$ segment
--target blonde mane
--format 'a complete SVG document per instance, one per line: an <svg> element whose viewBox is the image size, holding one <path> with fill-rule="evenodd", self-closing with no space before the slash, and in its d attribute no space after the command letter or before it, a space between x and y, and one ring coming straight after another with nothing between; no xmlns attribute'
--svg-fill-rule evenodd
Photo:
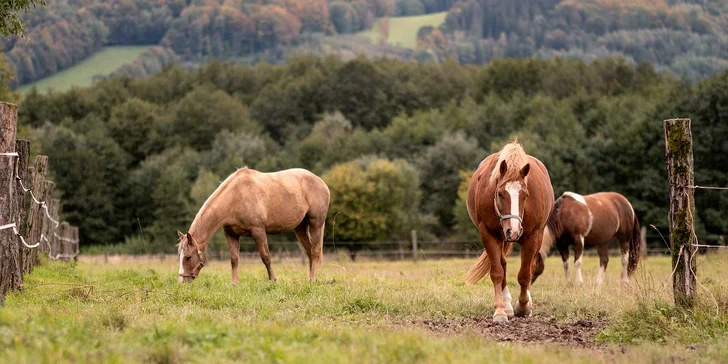
<svg viewBox="0 0 728 364"><path fill-rule="evenodd" d="M527 163L527 156L518 140L514 140L514 141L505 145L499 153L497 162L490 176L490 183L494 183L498 179L500 172L500 166L503 161L506 161L508 167L503 179L506 181L516 180L519 176L520 169Z"/></svg>

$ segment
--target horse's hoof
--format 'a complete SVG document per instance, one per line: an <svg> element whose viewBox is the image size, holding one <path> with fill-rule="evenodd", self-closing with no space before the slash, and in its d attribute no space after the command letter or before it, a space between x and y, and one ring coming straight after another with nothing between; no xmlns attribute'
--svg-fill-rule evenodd
<svg viewBox="0 0 728 364"><path fill-rule="evenodd" d="M514 310L512 305L508 304L505 310L506 315L510 317L514 316Z"/></svg>
<svg viewBox="0 0 728 364"><path fill-rule="evenodd" d="M508 323L508 316L506 315L494 315L493 318L493 322L496 323Z"/></svg>
<svg viewBox="0 0 728 364"><path fill-rule="evenodd" d="M515 307L514 311L514 315L518 317L531 317L532 313L532 308L530 303L526 306L528 307L524 310L519 310L518 305Z"/></svg>

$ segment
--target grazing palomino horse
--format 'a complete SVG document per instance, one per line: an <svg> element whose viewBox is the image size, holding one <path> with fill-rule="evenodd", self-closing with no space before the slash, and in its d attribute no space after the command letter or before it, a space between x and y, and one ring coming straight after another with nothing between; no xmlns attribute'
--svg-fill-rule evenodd
<svg viewBox="0 0 728 364"><path fill-rule="evenodd" d="M534 281L542 272L544 268L543 262L554 242L562 256L566 279L570 280L569 257L569 245L574 244L574 264L576 271L576 281L582 282L581 266L582 262L582 253L585 246L595 246L600 258L600 268L597 278L597 285L602 284L609 257L608 252L609 244L612 240L616 240L620 243L622 267L622 282L627 284L628 278L636 270L640 256L641 233L639 222L630 203L623 195L612 192L604 192L581 196L572 192L566 192L555 202L552 214L548 221L534 277Z"/></svg>
<svg viewBox="0 0 728 364"><path fill-rule="evenodd" d="M309 258L309 279L315 281L318 267L322 260L322 252L324 227L330 200L330 192L324 181L309 171L302 169L292 169L271 173L262 173L245 167L231 174L213 193L198 212L186 234L178 232L180 240L178 246L180 263L179 272L180 282L189 282L196 278L207 261L206 246L215 233L222 227L230 249L232 270L232 283L238 283L239 237L248 236L254 239L268 273L269 279L275 281L276 277L271 267L270 256L266 234L279 234L295 230L296 236Z"/></svg>
<svg viewBox="0 0 728 364"><path fill-rule="evenodd" d="M508 315L531 316L532 304L530 289L535 260L539 252L547 219L554 201L554 194L548 173L542 162L524 152L520 144L515 141L506 145L500 152L488 156L480 165L472 177L468 188L467 199L467 207L469 216L480 232L480 238L485 250L477 262L466 274L466 279L469 284L475 283L490 273L495 293L495 311L493 317L494 322L508 322ZM517 277L521 288L515 307L511 303L511 297L506 284L506 257L510 254L514 242L521 244L521 267Z"/></svg>

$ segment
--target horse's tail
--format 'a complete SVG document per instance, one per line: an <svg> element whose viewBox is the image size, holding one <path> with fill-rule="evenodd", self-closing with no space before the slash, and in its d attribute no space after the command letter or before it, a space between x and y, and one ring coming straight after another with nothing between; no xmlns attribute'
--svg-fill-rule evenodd
<svg viewBox="0 0 728 364"><path fill-rule="evenodd" d="M633 229L631 238L629 244L629 251L628 274L630 276L633 274L637 267L639 262L641 250L641 230L639 222L636 214L634 214Z"/></svg>
<svg viewBox="0 0 728 364"><path fill-rule="evenodd" d="M470 269L466 274L465 277L466 282L471 285L476 283L488 274L489 274L491 269L491 265L487 251L483 251L482 255L481 255L476 263Z"/></svg>
<svg viewBox="0 0 728 364"><path fill-rule="evenodd" d="M491 265L489 257L486 250L484 251L476 263L466 274L465 278L467 283L472 285L476 283L489 274L491 269ZM513 247L513 242L505 242L502 249L502 254L507 257L509 256L512 251Z"/></svg>

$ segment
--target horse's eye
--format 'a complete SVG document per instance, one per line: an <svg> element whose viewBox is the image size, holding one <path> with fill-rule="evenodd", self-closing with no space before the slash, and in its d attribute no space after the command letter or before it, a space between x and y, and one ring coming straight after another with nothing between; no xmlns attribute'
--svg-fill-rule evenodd
<svg viewBox="0 0 728 364"><path fill-rule="evenodd" d="M502 195L499 191L498 196L500 198L502 198Z"/></svg>
<svg viewBox="0 0 728 364"><path fill-rule="evenodd" d="M186 258L185 256L185 260L187 260L187 261L191 259L191 256L187 256Z"/></svg>

